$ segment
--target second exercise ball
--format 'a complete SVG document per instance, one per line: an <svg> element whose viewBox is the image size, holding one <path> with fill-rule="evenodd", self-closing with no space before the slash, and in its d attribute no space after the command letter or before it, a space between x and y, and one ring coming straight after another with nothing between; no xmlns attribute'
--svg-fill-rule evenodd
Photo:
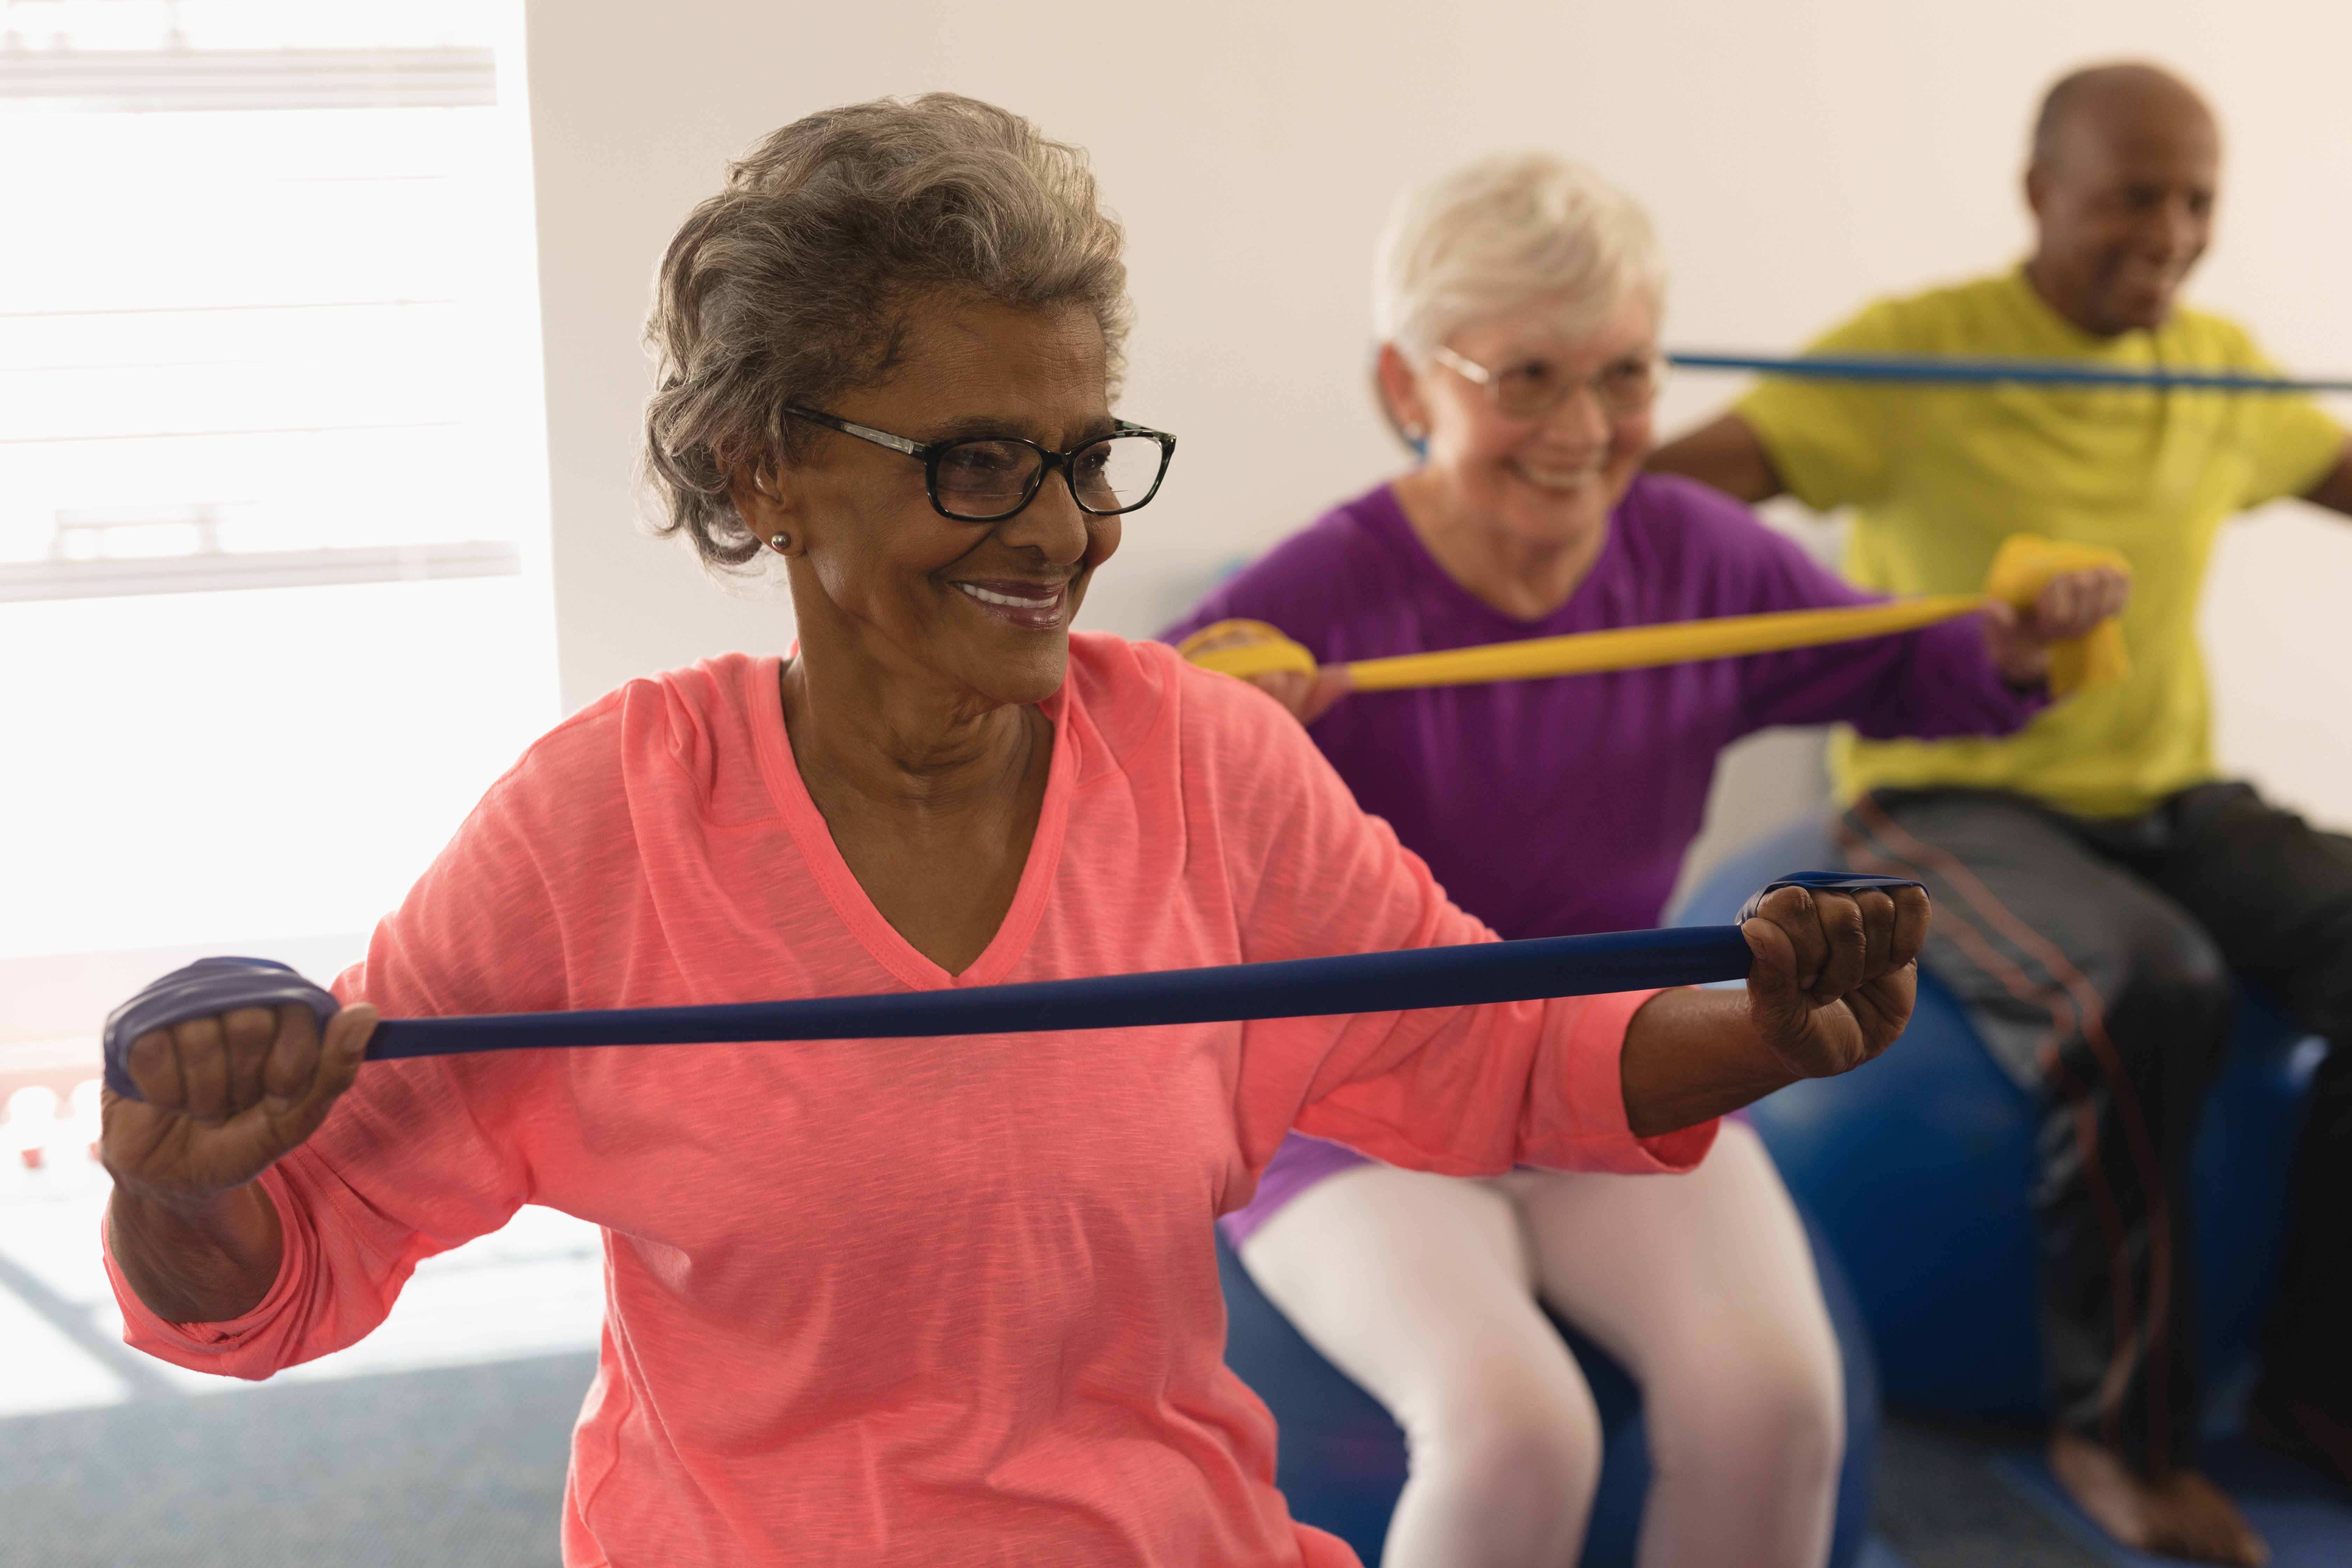
<svg viewBox="0 0 2352 1568"><path fill-rule="evenodd" d="M2033 1097L1999 1068L1954 995L1924 973L1911 1025L1884 1057L1842 1078L1801 1082L1759 1102L1748 1112L1794 1194L1814 1214L1845 1267L1876 1351L1889 1400L1951 1413L2032 1417L2043 1415L2035 1298L2038 1238L2032 1210L2040 1119ZM2196 1155L2194 1224L2209 1385L2221 1388L2247 1358L2278 1255L2298 1100L2312 1058L2284 1018L2260 996L2244 995L2230 1058L2209 1097ZM1736 854L1715 869L1675 912L1683 925L1726 922L1754 889L1787 871L1843 867L1822 822L1810 817Z"/></svg>

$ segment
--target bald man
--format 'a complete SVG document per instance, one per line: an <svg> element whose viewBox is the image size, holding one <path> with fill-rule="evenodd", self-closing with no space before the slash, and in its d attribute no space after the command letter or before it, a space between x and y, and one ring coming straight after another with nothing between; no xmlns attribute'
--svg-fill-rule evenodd
<svg viewBox="0 0 2352 1568"><path fill-rule="evenodd" d="M2224 1563L2260 1563L2267 1550L2227 1500L2191 1468L2201 1399L2188 1181L2199 1107L2230 1039L2233 970L2276 997L2332 1047L2309 1091L2287 1247L2249 1425L2352 1484L2352 839L2315 830L2217 773L2194 614L2214 534L2230 515L2284 496L2352 513L2352 443L2307 399L2178 391L1927 387L1776 381L1653 458L1653 467L1697 477L1752 503L1788 490L1817 510L1855 509L1848 570L1863 584L1897 594L1974 589L2003 535L2024 531L2120 548L2137 574L2126 629L2135 668L2126 685L2076 696L2007 740L1832 743L1845 851L1853 866L1921 877L1938 900L1928 967L1968 1002L1993 1053L2042 1104L2042 1313L2054 1472L2085 1510L2125 1544ZM2152 67L2125 64L2075 72L2050 90L2036 127L2025 192L2039 229L2033 254L2012 273L1874 306L1814 345L1822 353L1965 354L2273 373L2242 329L2175 301L2210 236L2221 147L2213 115L2184 82Z"/></svg>

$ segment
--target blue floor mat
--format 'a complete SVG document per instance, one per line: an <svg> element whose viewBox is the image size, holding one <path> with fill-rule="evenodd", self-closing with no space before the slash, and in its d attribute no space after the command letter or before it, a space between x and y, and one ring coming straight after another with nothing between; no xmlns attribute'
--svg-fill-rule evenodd
<svg viewBox="0 0 2352 1568"><path fill-rule="evenodd" d="M2236 1503L2271 1546L2273 1568L2342 1568L2352 1562L2352 1499L2316 1472L2271 1456L2234 1436L2209 1443L2201 1468ZM2133 1552L2114 1542L2067 1500L2038 1450L2013 1450L1995 1458L1991 1467L2006 1484L2084 1546L2121 1568L2172 1568L2183 1560Z"/></svg>

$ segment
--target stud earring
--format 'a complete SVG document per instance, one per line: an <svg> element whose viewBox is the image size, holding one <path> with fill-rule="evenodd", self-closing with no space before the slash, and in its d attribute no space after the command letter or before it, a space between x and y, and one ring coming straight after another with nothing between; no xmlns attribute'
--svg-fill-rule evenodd
<svg viewBox="0 0 2352 1568"><path fill-rule="evenodd" d="M1420 424L1408 422L1402 426L1402 433L1408 442L1421 442L1426 438L1426 430Z"/></svg>
<svg viewBox="0 0 2352 1568"><path fill-rule="evenodd" d="M787 532L778 532L772 536L769 542L777 552L782 553L787 550L791 542L791 535Z"/></svg>

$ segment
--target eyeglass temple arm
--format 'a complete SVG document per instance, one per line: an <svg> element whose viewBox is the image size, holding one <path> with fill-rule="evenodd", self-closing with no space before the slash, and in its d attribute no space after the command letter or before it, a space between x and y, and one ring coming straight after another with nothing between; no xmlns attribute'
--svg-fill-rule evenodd
<svg viewBox="0 0 2352 1568"><path fill-rule="evenodd" d="M1433 357L1475 384L1483 386L1490 384L1494 373L1486 367L1467 359L1443 344L1432 347L1431 353Z"/></svg>
<svg viewBox="0 0 2352 1568"><path fill-rule="evenodd" d="M926 450L924 444L873 427L788 405L783 411L795 417L817 424L911 457L923 457Z"/></svg>

